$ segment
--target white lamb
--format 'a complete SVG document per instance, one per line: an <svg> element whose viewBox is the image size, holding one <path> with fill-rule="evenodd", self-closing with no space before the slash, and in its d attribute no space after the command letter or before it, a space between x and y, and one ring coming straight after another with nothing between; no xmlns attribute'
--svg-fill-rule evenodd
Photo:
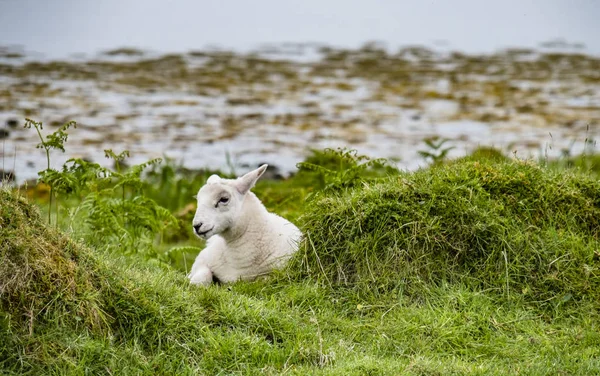
<svg viewBox="0 0 600 376"><path fill-rule="evenodd" d="M197 194L197 209L193 221L193 228L197 236L207 239L207 246L197 257L188 276L191 283L207 285L216 280L223 282L232 282L240 280L252 280L284 265L289 258L297 249L301 233L296 226L278 215L268 212L259 199L250 190L269 166L265 164L237 179L225 179L213 174Z"/></svg>

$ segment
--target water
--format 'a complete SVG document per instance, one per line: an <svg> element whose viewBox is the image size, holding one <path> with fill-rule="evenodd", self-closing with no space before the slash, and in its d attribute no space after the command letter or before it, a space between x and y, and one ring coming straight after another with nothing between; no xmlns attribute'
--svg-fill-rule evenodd
<svg viewBox="0 0 600 376"><path fill-rule="evenodd" d="M343 52L344 58L340 61L337 50L327 53L315 47L306 47L308 56L322 56L316 60L299 59L287 61L263 59L260 54L225 54L219 52L161 57L154 54L138 56L124 64L122 56L105 56L103 60L27 65L11 58L13 68L6 70L2 80L9 89L3 93L7 104L0 113L0 123L29 116L44 122L48 132L67 120L76 120L79 125L67 143L68 154L53 153L53 166L57 167L70 157L86 158L108 165L103 150L130 150L132 157L129 163L140 163L151 158L168 156L191 168L234 168L242 172L265 162L275 165L285 174L293 172L296 164L313 149L348 147L370 156L394 159L403 168L413 169L427 164L418 151L428 151L426 140L436 137L446 139L450 157L465 155L480 146L495 146L507 154L517 153L520 157L559 157L565 153L576 154L584 150L586 141L600 137L600 83L595 77L600 60L584 55L567 55L557 58L534 52L467 57L422 50L426 57L408 59L373 48ZM35 178L37 172L45 167L45 155L34 147L38 141L35 131L16 128L4 142L3 160L15 165L18 181ZM493 74L482 74L482 69L497 71ZM263 53L272 58L274 52Z"/></svg>
<svg viewBox="0 0 600 376"><path fill-rule="evenodd" d="M573 3L558 1L349 2L345 1L234 2L224 6L204 1L164 1L41 2L34 0L0 0L0 45L13 46L0 52L0 62L15 68L4 68L0 76L0 124L28 116L44 122L47 132L68 119L80 123L67 143L67 154L53 153L53 165L56 169L69 157L85 157L107 165L103 149L131 150L133 164L155 157L169 156L192 168L229 168L231 163L241 172L267 161L289 174L312 148L349 147L369 156L397 159L400 167L413 169L427 164L418 152L428 148L424 141L434 136L449 139L450 157L464 155L479 146L494 146L506 153L527 157L558 156L583 152L587 140L600 138L600 89L597 77L600 48L599 30L600 3L592 0ZM45 156L36 148L36 132L17 128L2 143L3 165L16 168L18 181L35 178L38 170L45 168ZM340 63L326 59L322 45L358 47L368 40L378 40L374 51L353 52ZM141 55L118 54L109 56L100 52L124 46L139 47ZM547 52L566 52L583 55L562 63L543 56ZM536 49L516 57L494 52L506 46ZM399 47L419 44L434 49L419 57L419 50L396 55ZM246 52L254 51L256 57L286 62L261 69ZM35 67L23 65L32 61L50 62L55 58L69 62ZM374 60L356 68L355 63L365 58ZM229 58L218 50L235 50ZM23 57L9 57L6 52L22 53ZM175 57L161 58L165 53L175 53ZM458 50L468 57L450 54ZM186 54L191 50L207 53Z"/></svg>

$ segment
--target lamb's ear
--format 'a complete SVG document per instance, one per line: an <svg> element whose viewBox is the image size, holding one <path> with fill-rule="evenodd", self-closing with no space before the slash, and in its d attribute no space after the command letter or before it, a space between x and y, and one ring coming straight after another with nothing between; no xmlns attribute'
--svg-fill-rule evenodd
<svg viewBox="0 0 600 376"><path fill-rule="evenodd" d="M235 186L240 194L244 195L255 185L256 181L260 178L267 168L268 166L267 164L263 164L257 169L248 173L243 176L238 178L235 182Z"/></svg>
<svg viewBox="0 0 600 376"><path fill-rule="evenodd" d="M216 183L220 181L221 179L218 175L214 174L210 176L206 183L209 184Z"/></svg>

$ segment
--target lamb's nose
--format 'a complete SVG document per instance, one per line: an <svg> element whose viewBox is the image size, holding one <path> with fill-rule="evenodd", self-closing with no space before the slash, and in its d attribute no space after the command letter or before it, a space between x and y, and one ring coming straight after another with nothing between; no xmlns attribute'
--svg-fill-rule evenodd
<svg viewBox="0 0 600 376"><path fill-rule="evenodd" d="M196 233L200 233L200 229L202 225L202 223L195 225L193 225L193 227Z"/></svg>

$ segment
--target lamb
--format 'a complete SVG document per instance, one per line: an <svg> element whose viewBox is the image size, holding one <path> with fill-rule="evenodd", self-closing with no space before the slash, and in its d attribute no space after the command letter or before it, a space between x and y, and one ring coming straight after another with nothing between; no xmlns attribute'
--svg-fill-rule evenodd
<svg viewBox="0 0 600 376"><path fill-rule="evenodd" d="M215 280L221 282L232 282L240 280L251 280L269 273L274 269L282 267L298 248L301 232L295 225L283 218L268 211L254 193L249 191L269 166L263 163L259 168L236 179L225 179L215 175L211 176L197 194L197 209L192 223L195 234L199 237L207 239L207 245L197 257L188 276L191 284L208 285Z"/></svg>

